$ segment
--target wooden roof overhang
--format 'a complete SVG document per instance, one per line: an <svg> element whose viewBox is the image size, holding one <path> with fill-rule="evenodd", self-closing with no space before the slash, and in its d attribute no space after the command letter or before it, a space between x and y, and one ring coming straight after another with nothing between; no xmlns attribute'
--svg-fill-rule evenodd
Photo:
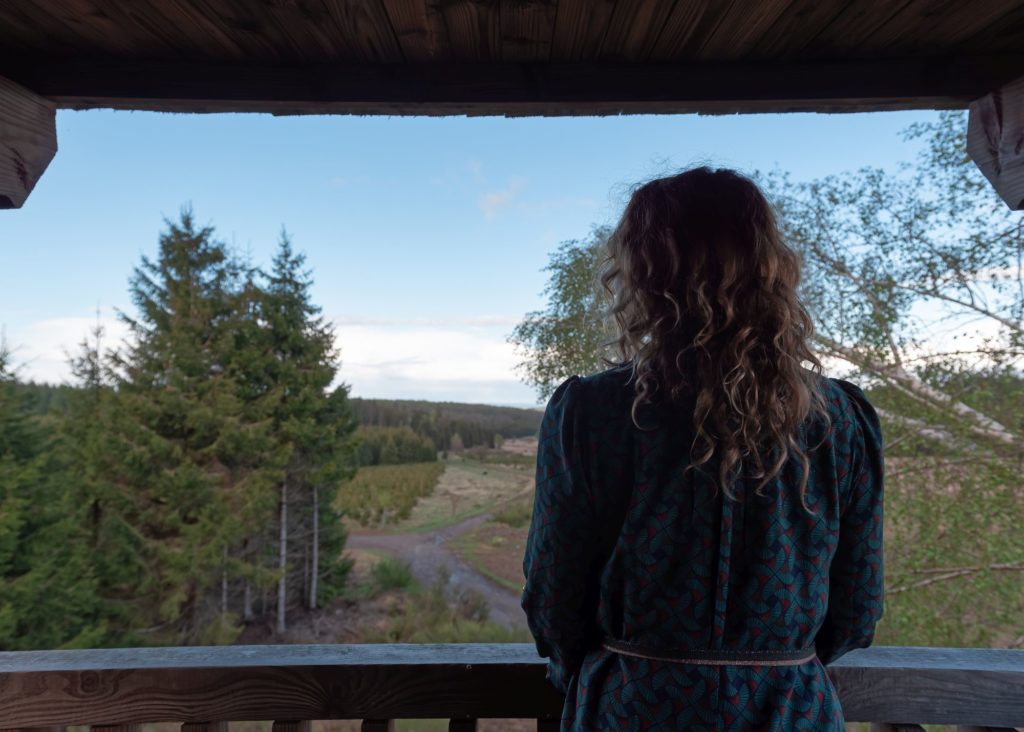
<svg viewBox="0 0 1024 732"><path fill-rule="evenodd" d="M0 206L19 207L56 149L52 118L55 108L109 108L191 112L540 115L703 112L834 111L972 107L972 154L1011 207L1024 206L1024 171L1021 148L1024 64L1024 0L0 0L0 153Z"/></svg>

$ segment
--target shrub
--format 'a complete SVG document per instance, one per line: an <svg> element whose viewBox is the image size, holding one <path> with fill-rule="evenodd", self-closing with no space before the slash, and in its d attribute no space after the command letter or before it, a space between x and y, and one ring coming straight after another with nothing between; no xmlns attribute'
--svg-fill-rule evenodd
<svg viewBox="0 0 1024 732"><path fill-rule="evenodd" d="M413 591L406 602L399 607L390 626L366 636L366 642L416 643L528 642L530 637L527 631L503 626L488 620L488 610L486 600L477 592L451 589L448 574L442 571L433 585Z"/></svg>
<svg viewBox="0 0 1024 732"><path fill-rule="evenodd" d="M383 592L391 590L402 590L410 588L413 584L413 577L410 565L406 562L391 557L387 557L377 562L371 569L371 579L373 587L376 592Z"/></svg>
<svg viewBox="0 0 1024 732"><path fill-rule="evenodd" d="M520 500L507 505L500 511L494 514L493 521L505 524L513 528L520 528L529 524L532 514L532 505L530 501Z"/></svg>

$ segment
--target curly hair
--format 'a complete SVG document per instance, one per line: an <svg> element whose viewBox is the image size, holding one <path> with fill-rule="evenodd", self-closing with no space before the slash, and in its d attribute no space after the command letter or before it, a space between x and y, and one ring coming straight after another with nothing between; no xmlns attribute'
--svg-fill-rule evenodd
<svg viewBox="0 0 1024 732"><path fill-rule="evenodd" d="M796 438L799 427L813 412L828 419L820 386L821 364L808 344L814 326L796 291L800 278L800 258L783 242L772 207L755 182L731 170L700 167L642 184L633 193L609 241L599 280L611 299L611 311L619 336L613 342L624 365L631 365L635 395L631 414L636 426L639 406L659 400L692 404L695 436L691 447L691 470L718 465L718 484L727 496L736 499L732 484L740 477L756 479L758 495L793 456L803 468L798 492L804 506L810 459Z"/></svg>

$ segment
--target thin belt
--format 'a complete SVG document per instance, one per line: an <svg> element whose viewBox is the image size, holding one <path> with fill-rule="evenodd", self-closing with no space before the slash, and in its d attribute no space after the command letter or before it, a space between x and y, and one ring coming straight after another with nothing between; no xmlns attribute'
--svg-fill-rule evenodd
<svg viewBox="0 0 1024 732"><path fill-rule="evenodd" d="M803 664L815 658L816 653L813 646L797 650L758 650L752 651L713 649L689 649L676 651L620 641L615 639L605 638L600 646L605 649L621 655L653 660L689 664L723 666L727 665L746 666L787 666Z"/></svg>

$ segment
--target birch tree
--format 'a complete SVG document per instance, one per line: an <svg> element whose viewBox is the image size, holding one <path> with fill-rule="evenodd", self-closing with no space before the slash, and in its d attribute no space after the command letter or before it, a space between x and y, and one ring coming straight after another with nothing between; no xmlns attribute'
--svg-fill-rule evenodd
<svg viewBox="0 0 1024 732"><path fill-rule="evenodd" d="M1019 620L1024 614L1024 496L1020 474L1024 456L1024 223L1019 212L1008 211L966 155L962 113L945 113L932 122L911 127L905 137L922 149L917 161L885 170L871 169L801 183L778 171L760 178L777 206L786 238L802 255L804 266L803 296L816 320L815 345L831 372L862 383L883 416L887 453L887 536L888 610L880 632L884 640L903 644L1024 646ZM527 315L509 339L521 349L523 378L544 398L566 376L602 370L610 325L601 316L607 304L594 284L604 245L598 236L565 244L551 258L547 309Z"/></svg>

